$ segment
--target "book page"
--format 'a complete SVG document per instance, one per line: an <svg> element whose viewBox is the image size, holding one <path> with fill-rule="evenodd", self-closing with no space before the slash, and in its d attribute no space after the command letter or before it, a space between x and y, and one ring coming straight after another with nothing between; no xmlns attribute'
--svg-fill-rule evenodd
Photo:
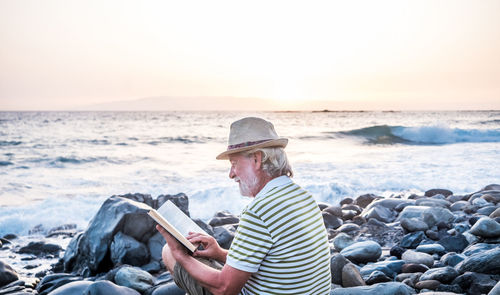
<svg viewBox="0 0 500 295"><path fill-rule="evenodd" d="M206 232L193 221L172 202L169 200L163 204L157 211L161 215L185 237L189 232L193 232L207 234Z"/></svg>

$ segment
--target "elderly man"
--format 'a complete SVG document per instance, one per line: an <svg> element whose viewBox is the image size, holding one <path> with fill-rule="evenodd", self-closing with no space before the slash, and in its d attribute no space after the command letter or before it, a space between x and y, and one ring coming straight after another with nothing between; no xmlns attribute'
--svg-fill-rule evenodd
<svg viewBox="0 0 500 295"><path fill-rule="evenodd" d="M235 237L229 250L222 249L213 237L192 233L187 237L191 242L203 244L203 250L197 250L192 255L161 227L156 227L168 241L163 250L163 259L177 284L191 295L200 294L329 294L331 281L328 240L321 213L315 201L311 195L291 180L292 171L284 150L288 140L277 136L272 123L259 118L249 117L237 121L231 124L227 150L219 155L216 159L228 159L231 164L229 177L238 183L242 195L252 197L252 202L243 210Z"/></svg>

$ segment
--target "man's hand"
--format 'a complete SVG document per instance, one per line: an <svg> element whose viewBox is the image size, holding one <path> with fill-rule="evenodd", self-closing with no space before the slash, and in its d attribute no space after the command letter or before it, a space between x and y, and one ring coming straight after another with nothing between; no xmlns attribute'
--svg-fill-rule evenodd
<svg viewBox="0 0 500 295"><path fill-rule="evenodd" d="M174 259L178 261L187 256L189 256L187 252L187 249L180 243L169 233L162 227L160 225L156 225L156 228L164 238L166 241L171 251L174 258Z"/></svg>
<svg viewBox="0 0 500 295"><path fill-rule="evenodd" d="M211 258L221 262L225 263L227 254L227 250L221 248L217 242L212 236L206 235L199 233L194 233L190 232L186 238L193 244L197 244L201 243L204 249L202 250L196 250L193 254L193 256L198 257Z"/></svg>

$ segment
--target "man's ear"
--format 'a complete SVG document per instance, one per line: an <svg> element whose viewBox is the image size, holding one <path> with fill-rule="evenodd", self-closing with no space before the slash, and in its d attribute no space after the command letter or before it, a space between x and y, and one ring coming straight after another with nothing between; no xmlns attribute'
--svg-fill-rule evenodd
<svg viewBox="0 0 500 295"><path fill-rule="evenodd" d="M262 152L259 151L259 152L254 153L253 156L254 163L257 170L261 168L262 160Z"/></svg>

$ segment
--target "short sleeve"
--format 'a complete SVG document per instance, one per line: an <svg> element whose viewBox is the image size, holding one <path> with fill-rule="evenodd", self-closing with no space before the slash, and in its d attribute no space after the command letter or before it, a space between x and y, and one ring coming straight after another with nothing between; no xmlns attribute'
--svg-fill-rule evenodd
<svg viewBox="0 0 500 295"><path fill-rule="evenodd" d="M273 240L266 225L257 214L247 209L241 216L239 225L226 259L226 263L232 267L240 270L253 273L257 272L262 262L273 245Z"/></svg>

